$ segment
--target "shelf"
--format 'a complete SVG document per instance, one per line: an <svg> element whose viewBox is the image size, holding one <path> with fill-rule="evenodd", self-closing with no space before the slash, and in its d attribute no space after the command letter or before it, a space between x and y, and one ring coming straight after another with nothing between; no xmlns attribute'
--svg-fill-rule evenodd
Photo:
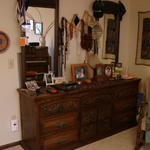
<svg viewBox="0 0 150 150"><path fill-rule="evenodd" d="M35 61L24 61L27 63L48 63L48 61L44 60L39 60Z"/></svg>

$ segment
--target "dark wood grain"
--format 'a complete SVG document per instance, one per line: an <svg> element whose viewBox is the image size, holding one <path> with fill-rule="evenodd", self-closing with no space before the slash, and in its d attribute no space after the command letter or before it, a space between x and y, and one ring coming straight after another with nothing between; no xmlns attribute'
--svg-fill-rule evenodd
<svg viewBox="0 0 150 150"><path fill-rule="evenodd" d="M21 119L22 127L22 134L23 144L26 150L59 150L72 150L75 148L95 141L114 134L126 129L127 129L136 125L136 96L138 93L138 89L139 79L135 79L131 80L113 81L108 81L96 83L94 82L87 85L81 85L75 90L68 92L61 92L57 94L42 94L38 95L34 94L31 95L27 90L23 89L18 89L20 96Z"/></svg>

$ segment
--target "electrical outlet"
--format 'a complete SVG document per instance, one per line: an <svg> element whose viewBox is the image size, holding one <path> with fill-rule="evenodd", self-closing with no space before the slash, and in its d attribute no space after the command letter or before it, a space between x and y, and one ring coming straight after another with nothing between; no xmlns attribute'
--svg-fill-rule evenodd
<svg viewBox="0 0 150 150"><path fill-rule="evenodd" d="M12 132L18 131L19 127L19 123L17 119L13 119L15 120L11 120L11 128Z"/></svg>

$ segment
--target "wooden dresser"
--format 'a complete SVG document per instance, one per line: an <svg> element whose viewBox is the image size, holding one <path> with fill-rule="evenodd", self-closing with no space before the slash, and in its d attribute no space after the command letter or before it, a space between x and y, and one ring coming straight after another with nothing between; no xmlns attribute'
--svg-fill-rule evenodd
<svg viewBox="0 0 150 150"><path fill-rule="evenodd" d="M60 92L57 94L51 94L45 93L37 95L35 94L29 94L26 90L22 89L18 89L20 96L21 117L22 127L22 144L26 150L73 150L73 149L114 134L125 129L127 129L136 125L136 97L138 90L139 79L134 79L132 80L108 81L90 83L88 84L77 85L77 89L67 92Z"/></svg>

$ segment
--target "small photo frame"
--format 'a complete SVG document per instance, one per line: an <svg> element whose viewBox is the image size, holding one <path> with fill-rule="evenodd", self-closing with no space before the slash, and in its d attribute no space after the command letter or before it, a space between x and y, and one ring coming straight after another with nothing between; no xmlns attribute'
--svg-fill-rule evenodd
<svg viewBox="0 0 150 150"><path fill-rule="evenodd" d="M104 65L102 64L96 64L96 76L103 77L104 75Z"/></svg>
<svg viewBox="0 0 150 150"><path fill-rule="evenodd" d="M113 65L111 64L104 64L104 76L108 78L111 78L112 76L112 71Z"/></svg>
<svg viewBox="0 0 150 150"><path fill-rule="evenodd" d="M35 91L40 88L35 80L31 81L26 81L25 84L28 90Z"/></svg>
<svg viewBox="0 0 150 150"><path fill-rule="evenodd" d="M113 77L112 76L112 73L113 69L112 71L113 67L113 64L96 64L96 77L109 78Z"/></svg>
<svg viewBox="0 0 150 150"><path fill-rule="evenodd" d="M42 35L43 33L43 23L39 22L35 22L34 25L34 31L36 35Z"/></svg>
<svg viewBox="0 0 150 150"><path fill-rule="evenodd" d="M46 73L44 74L44 78L46 85L46 86L51 85L55 84L53 82L53 77L52 79L53 75L52 73Z"/></svg>
<svg viewBox="0 0 150 150"><path fill-rule="evenodd" d="M71 70L72 76L72 80L76 82L79 81L85 81L89 79L89 65L84 63L82 64L71 64Z"/></svg>

